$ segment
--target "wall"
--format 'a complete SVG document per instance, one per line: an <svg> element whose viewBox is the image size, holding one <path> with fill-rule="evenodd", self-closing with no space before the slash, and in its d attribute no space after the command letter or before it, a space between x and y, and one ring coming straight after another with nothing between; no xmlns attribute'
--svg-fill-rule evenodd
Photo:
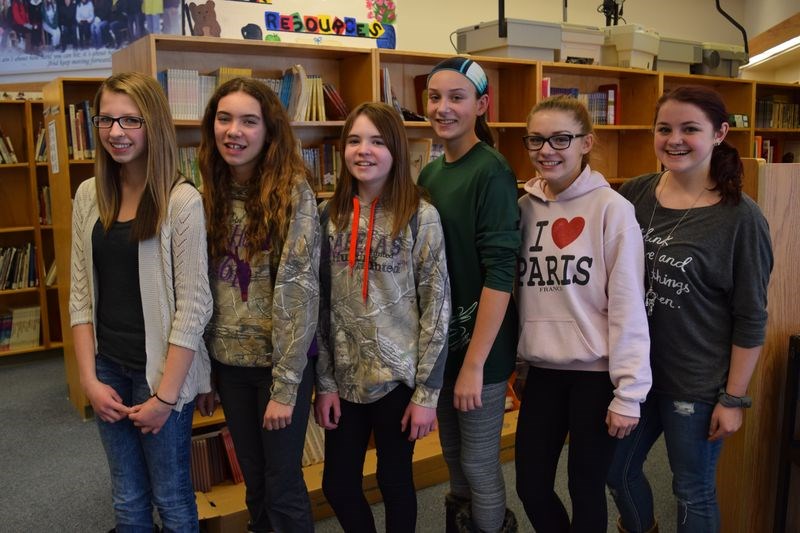
<svg viewBox="0 0 800 533"><path fill-rule="evenodd" d="M498 16L497 2L481 0L443 0L438 2L427 0L398 0L398 49L447 53L455 52L449 41L449 35L458 28L467 27L482 21L496 20ZM624 18L630 23L636 23L672 37L695 40L742 44L741 32L718 13L712 0L673 0L666 2L659 0L627 0L624 4ZM753 36L796 13L796 0L721 0L722 7L746 28L749 36ZM556 0L506 0L506 17L513 18L558 22L562 21L564 2ZM605 25L605 17L596 10L603 0L570 0L567 16L570 23L600 26ZM0 84L50 79L62 74L56 71L33 75L3 76L0 72ZM111 73L104 71L70 72L71 76L103 76ZM319 0L320 9L330 9L337 0Z"/></svg>

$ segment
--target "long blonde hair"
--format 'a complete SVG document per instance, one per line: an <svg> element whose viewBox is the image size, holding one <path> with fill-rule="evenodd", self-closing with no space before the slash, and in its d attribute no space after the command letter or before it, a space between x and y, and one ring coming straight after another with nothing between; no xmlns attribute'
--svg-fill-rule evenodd
<svg viewBox="0 0 800 533"><path fill-rule="evenodd" d="M166 217L170 192L178 176L176 135L167 99L161 87L156 80L149 76L134 72L114 74L102 83L94 99L94 108L98 113L103 93L114 93L127 95L135 104L144 120L143 126L146 130L147 143L146 184L131 229L131 239L137 242L155 236ZM98 149L96 153L95 170L99 216L104 229L108 231L118 216L121 201L120 166L104 149Z"/></svg>
<svg viewBox="0 0 800 533"><path fill-rule="evenodd" d="M213 259L218 259L226 254L230 227L233 174L217 149L214 132L214 125L219 102L223 97L236 92L242 92L252 97L259 103L266 131L265 143L248 187L245 207L248 221L245 229L246 241L246 260L250 260L269 241L273 256L280 253L287 234L291 213L291 196L293 187L302 179L307 179L308 171L298 151L290 120L274 92L262 83L250 78L235 78L218 87L207 106L202 120L199 165L203 181L203 198L208 230L209 255Z"/></svg>

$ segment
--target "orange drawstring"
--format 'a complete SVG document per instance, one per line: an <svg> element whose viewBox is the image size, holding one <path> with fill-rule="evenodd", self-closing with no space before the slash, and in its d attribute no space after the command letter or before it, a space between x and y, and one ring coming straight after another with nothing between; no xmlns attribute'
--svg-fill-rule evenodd
<svg viewBox="0 0 800 533"><path fill-rule="evenodd" d="M370 215L365 246L364 263L364 270L362 284L362 294L363 300L366 304L368 293L369 266L371 251L371 244L374 231L374 219L378 199L377 198L370 204ZM355 266L357 253L358 231L360 216L360 203L357 197L353 197L353 220L351 228L351 232L349 256L349 263L351 275Z"/></svg>

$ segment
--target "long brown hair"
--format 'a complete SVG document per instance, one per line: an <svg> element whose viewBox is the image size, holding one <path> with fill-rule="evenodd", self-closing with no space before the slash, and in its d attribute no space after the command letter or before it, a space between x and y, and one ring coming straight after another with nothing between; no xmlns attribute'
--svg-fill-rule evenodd
<svg viewBox="0 0 800 533"><path fill-rule="evenodd" d="M114 74L103 82L94 97L94 109L100 112L100 101L104 93L126 94L135 103L144 121L143 127L146 131L147 143L146 184L131 229L131 239L137 242L155 236L166 216L170 191L178 176L177 161L177 140L167 99L161 87L153 77L134 72ZM120 176L121 166L102 148L96 151L95 169L98 210L103 227L107 232L118 216L121 200Z"/></svg>
<svg viewBox="0 0 800 533"><path fill-rule="evenodd" d="M291 196L293 187L300 181L307 178L308 171L298 152L290 121L277 96L265 84L250 78L235 78L218 87L207 106L201 124L201 142L199 152L199 166L203 181L203 199L208 228L209 255L214 260L226 255L230 228L233 174L217 149L214 132L214 127L219 101L230 93L243 92L258 101L266 131L265 143L260 157L248 186L245 207L247 215L245 257L248 261L263 248L264 243L269 239L273 255L279 255L286 237L291 216Z"/></svg>
<svg viewBox="0 0 800 533"><path fill-rule="evenodd" d="M401 118L395 109L383 103L367 102L359 105L349 115L342 130L340 142L340 151L344 154L347 139L355 121L362 114L371 121L379 132L392 157L392 164L387 181L380 196L381 203L393 216L392 238L396 238L409 223L419 204L421 193L411 176L410 161L407 136ZM339 231L347 226L352 207L353 196L357 194L357 181L352 175L346 165L342 165L333 196L330 202L330 217Z"/></svg>

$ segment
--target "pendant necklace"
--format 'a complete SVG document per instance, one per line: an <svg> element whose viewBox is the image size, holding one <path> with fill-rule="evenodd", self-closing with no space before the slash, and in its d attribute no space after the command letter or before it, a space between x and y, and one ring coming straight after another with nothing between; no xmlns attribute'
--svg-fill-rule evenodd
<svg viewBox="0 0 800 533"><path fill-rule="evenodd" d="M648 288L645 295L645 304L648 317L652 316L655 303L658 297L658 293L653 288L656 264L660 251L665 244L669 242L674 232L684 220L692 209L696 206L700 199L706 191L704 187L703 189L688 209L682 215L671 229L665 238L661 239L660 243L656 249L651 265L648 277ZM644 235L645 240L649 234L650 234L655 213L659 202L660 194L666 186L667 173L664 173L664 185L661 190L656 193L655 201L649 222L647 230ZM645 241L645 248L648 243Z"/></svg>

